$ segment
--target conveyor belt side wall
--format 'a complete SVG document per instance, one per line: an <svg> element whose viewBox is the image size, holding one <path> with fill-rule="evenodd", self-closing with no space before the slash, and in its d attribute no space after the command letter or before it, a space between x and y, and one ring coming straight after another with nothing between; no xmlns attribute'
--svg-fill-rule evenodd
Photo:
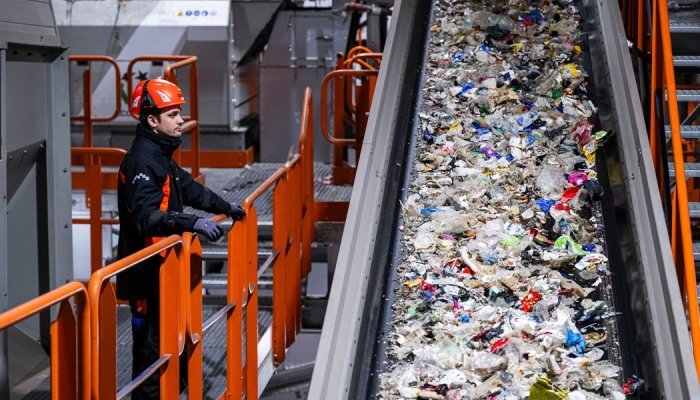
<svg viewBox="0 0 700 400"><path fill-rule="evenodd" d="M401 0L396 2L389 35L363 145L363 152L359 164L333 282L333 291L329 300L308 399L329 399L364 398L368 379L362 373L369 374L369 360L363 360L365 351L373 349L379 319L378 310L392 260L391 251L405 170L413 116L419 92L418 86L422 71L419 61L424 59L425 43L432 1Z"/></svg>
<svg viewBox="0 0 700 400"><path fill-rule="evenodd" d="M634 80L634 73L618 6L615 2L583 0L593 67L591 72L595 80L600 120L605 129L612 129L618 133L605 149L607 170L612 192L606 196L614 206L613 215L618 237L623 274L617 274L616 307L624 306L632 314L621 317L621 346L633 349L632 357L625 360L625 368L640 368L659 395L669 399L700 398L700 387L695 373L686 321L682 306L661 203L651 158L642 109Z"/></svg>

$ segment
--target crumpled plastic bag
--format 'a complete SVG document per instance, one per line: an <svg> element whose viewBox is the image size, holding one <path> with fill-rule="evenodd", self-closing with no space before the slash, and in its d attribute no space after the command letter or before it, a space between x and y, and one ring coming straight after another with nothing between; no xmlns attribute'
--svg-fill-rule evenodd
<svg viewBox="0 0 700 400"><path fill-rule="evenodd" d="M553 384L549 378L545 377L537 377L535 383L530 387L529 400L559 400L568 398L567 394L555 386Z"/></svg>

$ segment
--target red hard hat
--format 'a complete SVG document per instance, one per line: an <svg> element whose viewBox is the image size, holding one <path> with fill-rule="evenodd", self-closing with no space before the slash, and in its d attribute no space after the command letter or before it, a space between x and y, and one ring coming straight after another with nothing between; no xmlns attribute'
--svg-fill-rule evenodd
<svg viewBox="0 0 700 400"><path fill-rule="evenodd" d="M131 96L130 111L133 116L138 118L142 111L148 109L162 109L176 105L186 104L182 92L178 86L168 81L161 79L141 80Z"/></svg>

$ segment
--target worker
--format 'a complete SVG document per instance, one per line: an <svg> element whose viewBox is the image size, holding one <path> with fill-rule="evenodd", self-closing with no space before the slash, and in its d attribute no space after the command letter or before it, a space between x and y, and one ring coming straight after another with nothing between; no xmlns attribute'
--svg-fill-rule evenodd
<svg viewBox="0 0 700 400"><path fill-rule="evenodd" d="M235 221L247 215L240 205L228 202L195 180L172 159L172 154L181 144L183 119L181 115L181 106L186 103L179 87L171 82L160 79L142 80L131 95L130 112L141 121L136 127L136 135L119 168L118 181L118 207L120 218L120 228L118 246L118 259L124 258L170 235L191 232L199 233L212 242L223 236L224 230L220 224L183 212L183 207L189 206L216 214L228 214ZM159 359L159 269L163 259L159 255L144 261L117 276L117 298L129 301L132 315L133 358L132 372L134 378ZM159 374L155 373L132 393L132 399L159 399ZM181 382L187 377L181 361Z"/></svg>

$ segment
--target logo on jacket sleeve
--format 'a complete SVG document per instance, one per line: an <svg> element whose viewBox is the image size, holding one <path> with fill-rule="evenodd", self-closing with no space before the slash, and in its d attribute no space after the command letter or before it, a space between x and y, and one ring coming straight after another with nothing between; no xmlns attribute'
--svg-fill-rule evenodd
<svg viewBox="0 0 700 400"><path fill-rule="evenodd" d="M148 176L143 173L139 173L133 178L132 183L133 185L137 180L142 179L146 181L150 181L150 180L149 176Z"/></svg>

